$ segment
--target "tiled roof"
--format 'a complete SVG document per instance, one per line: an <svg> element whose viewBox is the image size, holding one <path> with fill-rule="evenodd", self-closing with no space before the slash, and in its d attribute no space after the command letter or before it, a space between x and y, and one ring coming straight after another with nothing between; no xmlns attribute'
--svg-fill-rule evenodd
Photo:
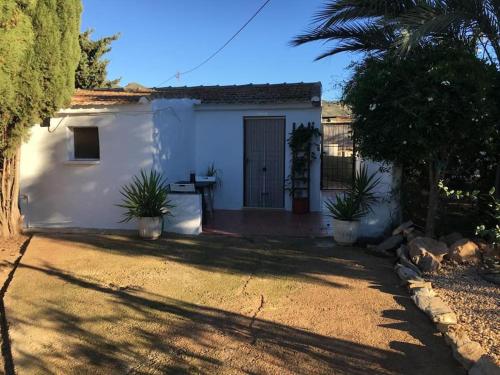
<svg viewBox="0 0 500 375"><path fill-rule="evenodd" d="M77 89L72 97L71 104L72 107L89 106L104 106L137 103L141 97L147 97L151 95L151 91L145 92L131 92L120 89L95 89L91 90Z"/></svg>
<svg viewBox="0 0 500 375"><path fill-rule="evenodd" d="M321 98L321 82L312 83L255 84L223 86L168 87L137 91L128 91L121 89L76 90L71 103L72 107L87 106L104 106L135 103L142 97L178 99L183 98L198 99L204 104L263 104L268 103L272 104L283 103L310 103L313 97Z"/></svg>
<svg viewBox="0 0 500 375"><path fill-rule="evenodd" d="M322 101L322 117L329 117L350 118L351 116L351 112L349 108L336 101Z"/></svg>
<svg viewBox="0 0 500 375"><path fill-rule="evenodd" d="M225 86L207 86L185 87L169 87L156 89L155 96L159 96L165 98L186 98L199 99L202 103L209 104L243 104L284 103L290 103L311 102L311 98L316 97L321 98L321 83L317 82L313 83L294 83L272 84L256 84Z"/></svg>

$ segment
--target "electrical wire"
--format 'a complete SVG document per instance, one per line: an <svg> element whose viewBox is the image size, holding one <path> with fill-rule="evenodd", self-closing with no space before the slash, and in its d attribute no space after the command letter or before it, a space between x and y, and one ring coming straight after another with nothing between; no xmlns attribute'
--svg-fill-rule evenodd
<svg viewBox="0 0 500 375"><path fill-rule="evenodd" d="M177 72L167 79L159 83L156 87L158 87L175 78L179 79L181 75L185 75L190 73L198 69L207 63L225 48L232 40L236 38L236 36L242 32L245 28L264 8L271 0L266 0L257 10L243 25L236 33L232 35L230 39L229 39L218 49L208 57L200 63L194 67L190 69L183 72Z"/></svg>

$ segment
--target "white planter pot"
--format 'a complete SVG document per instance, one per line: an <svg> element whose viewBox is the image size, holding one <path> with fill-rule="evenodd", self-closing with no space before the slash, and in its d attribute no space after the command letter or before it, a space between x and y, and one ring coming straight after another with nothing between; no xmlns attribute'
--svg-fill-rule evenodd
<svg viewBox="0 0 500 375"><path fill-rule="evenodd" d="M352 245L357 241L359 233L359 229L360 221L348 221L333 219L333 231L334 239L338 244L343 245Z"/></svg>
<svg viewBox="0 0 500 375"><path fill-rule="evenodd" d="M139 236L142 238L152 240L158 239L161 235L162 223L162 217L142 217L138 218L138 222Z"/></svg>

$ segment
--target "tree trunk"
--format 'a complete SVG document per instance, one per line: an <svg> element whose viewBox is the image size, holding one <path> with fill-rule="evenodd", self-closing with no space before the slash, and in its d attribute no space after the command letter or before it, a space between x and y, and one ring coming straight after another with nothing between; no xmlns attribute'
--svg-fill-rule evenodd
<svg viewBox="0 0 500 375"><path fill-rule="evenodd" d="M20 233L21 225L21 218L18 201L19 199L20 162L20 151L18 148L12 157L5 157L0 160L1 165L0 176L1 185L0 196L0 237L5 238L12 237Z"/></svg>
<svg viewBox="0 0 500 375"><path fill-rule="evenodd" d="M435 237L435 228L438 209L439 203L439 189L438 184L442 174L442 170L435 161L429 162L429 192L427 214L425 230L425 235L428 237Z"/></svg>

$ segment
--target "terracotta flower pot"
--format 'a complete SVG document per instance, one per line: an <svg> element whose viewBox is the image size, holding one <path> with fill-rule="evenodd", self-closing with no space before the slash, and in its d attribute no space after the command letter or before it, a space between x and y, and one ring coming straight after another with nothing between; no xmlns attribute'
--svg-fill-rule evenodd
<svg viewBox="0 0 500 375"><path fill-rule="evenodd" d="M309 199L307 198L293 198L292 210L294 214L305 214L309 212Z"/></svg>

